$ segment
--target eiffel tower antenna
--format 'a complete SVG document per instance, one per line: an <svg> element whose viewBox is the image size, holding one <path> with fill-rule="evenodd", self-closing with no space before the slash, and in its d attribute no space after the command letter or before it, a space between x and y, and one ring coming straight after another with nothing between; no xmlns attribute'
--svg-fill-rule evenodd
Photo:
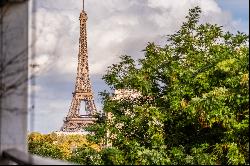
<svg viewBox="0 0 250 166"><path fill-rule="evenodd" d="M83 12L84 10L84 0L83 1Z"/></svg>

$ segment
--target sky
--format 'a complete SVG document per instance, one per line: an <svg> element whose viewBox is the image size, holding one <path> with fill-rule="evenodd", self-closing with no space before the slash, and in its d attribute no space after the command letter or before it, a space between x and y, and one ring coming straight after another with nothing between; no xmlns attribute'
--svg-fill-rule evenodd
<svg viewBox="0 0 250 166"><path fill-rule="evenodd" d="M143 57L143 50L149 41L160 45L166 41L165 36L176 32L185 19L189 9L199 5L202 11L201 18L201 23L207 22L222 25L224 30L228 30L232 32L240 31L249 34L249 0L107 0L103 1L99 0L85 0L85 10L88 15L87 27L88 39L88 47L90 78L94 94L95 102L98 110L102 109L101 99L98 93L108 88L102 78L106 71L108 66L118 62L120 55L129 55L136 59ZM35 34L34 48L35 60L39 66L36 70L35 101L34 117L28 122L29 130L44 133L48 133L59 130L63 123L63 118L67 115L72 98L72 92L74 91L76 74L78 50L79 38L79 15L82 9L82 0L35 0L35 10L32 14L32 18L35 18L32 30Z"/></svg>

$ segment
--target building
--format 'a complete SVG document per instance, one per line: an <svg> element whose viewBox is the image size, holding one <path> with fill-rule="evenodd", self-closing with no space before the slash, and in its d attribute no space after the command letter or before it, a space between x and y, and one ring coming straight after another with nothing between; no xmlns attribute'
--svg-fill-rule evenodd
<svg viewBox="0 0 250 166"><path fill-rule="evenodd" d="M24 0L0 0L0 165L25 164L38 165L49 164L53 165L58 164L70 164L61 161L43 158L38 156L28 154L27 141L27 128L28 106L28 96L29 66L29 50L30 52L29 43L29 19L31 6L34 1Z"/></svg>
<svg viewBox="0 0 250 166"><path fill-rule="evenodd" d="M137 98L141 96L140 92L137 91L133 89L117 89L116 91L115 89L113 100L129 99L132 100Z"/></svg>

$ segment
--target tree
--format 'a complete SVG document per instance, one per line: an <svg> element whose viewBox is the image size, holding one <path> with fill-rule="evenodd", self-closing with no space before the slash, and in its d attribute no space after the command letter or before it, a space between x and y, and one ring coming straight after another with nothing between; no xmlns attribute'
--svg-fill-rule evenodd
<svg viewBox="0 0 250 166"><path fill-rule="evenodd" d="M54 141L55 140L51 139L50 135L43 135L39 133L31 133L28 138L28 149L30 153L38 155L45 157L50 157L56 159L63 159L63 153L60 148L56 145L55 146Z"/></svg>
<svg viewBox="0 0 250 166"><path fill-rule="evenodd" d="M83 147L93 150L90 152L94 152L94 151L98 152L100 148L99 147L98 145L92 143L87 141L86 137L83 135L57 135L56 133L46 134L42 134L35 132L32 133L28 135L28 148L30 153L39 155L45 157L50 157L52 158L65 160L78 162L78 160L74 160L75 156L79 156L77 152L77 148L82 149Z"/></svg>
<svg viewBox="0 0 250 166"><path fill-rule="evenodd" d="M187 19L176 33L168 36L165 46L159 46L153 43L149 43L144 51L145 57L136 61L129 56L121 56L121 62L110 66L107 73L103 78L108 85L114 90L133 90L140 95L135 98L125 98L115 99L115 94L106 91L100 94L103 96L104 112L111 114L112 118L90 126L87 130L96 133L88 138L98 143L105 142L111 142L113 147L107 147L102 151L118 151L119 156L114 157L113 164L118 157L122 159L123 164L249 164L249 103L249 86L248 82L249 76L249 54L248 35L240 32L234 34L223 31L221 26L209 24L199 24L199 16L201 12L199 6L190 10ZM112 157L107 157L109 153L105 153L107 159L112 161Z"/></svg>

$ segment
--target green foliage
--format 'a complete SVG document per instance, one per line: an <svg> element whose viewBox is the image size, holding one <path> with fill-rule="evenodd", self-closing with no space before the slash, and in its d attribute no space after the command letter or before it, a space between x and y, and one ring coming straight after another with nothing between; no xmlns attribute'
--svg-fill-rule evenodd
<svg viewBox="0 0 250 166"><path fill-rule="evenodd" d="M101 151L100 153L102 157L101 156L104 165L120 165L124 163L125 162L124 159L122 151L114 147L109 147L111 148L106 148Z"/></svg>
<svg viewBox="0 0 250 166"><path fill-rule="evenodd" d="M200 8L190 9L187 20L175 34L169 35L165 46L159 46L149 42L145 50L145 57L136 61L129 56L121 56L121 62L110 66L107 73L103 78L112 89L134 90L140 95L136 97L116 99L113 93L102 92L105 113L113 116L110 118L106 117L106 121L100 121L87 129L96 134L88 137L97 143L112 143L112 148L103 149L100 153L104 164L207 164L211 165L218 164L249 164L249 136L249 103L249 60L248 36L239 32L235 34L223 31L221 26L209 24L198 24L199 20ZM102 154L109 150L114 152Z"/></svg>
<svg viewBox="0 0 250 166"><path fill-rule="evenodd" d="M82 146L78 148L74 151L73 152L73 153L70 159L69 160L69 161L80 164L85 165L101 165L102 163L101 155L100 154L99 155L97 151L90 147L83 145L85 146Z"/></svg>

